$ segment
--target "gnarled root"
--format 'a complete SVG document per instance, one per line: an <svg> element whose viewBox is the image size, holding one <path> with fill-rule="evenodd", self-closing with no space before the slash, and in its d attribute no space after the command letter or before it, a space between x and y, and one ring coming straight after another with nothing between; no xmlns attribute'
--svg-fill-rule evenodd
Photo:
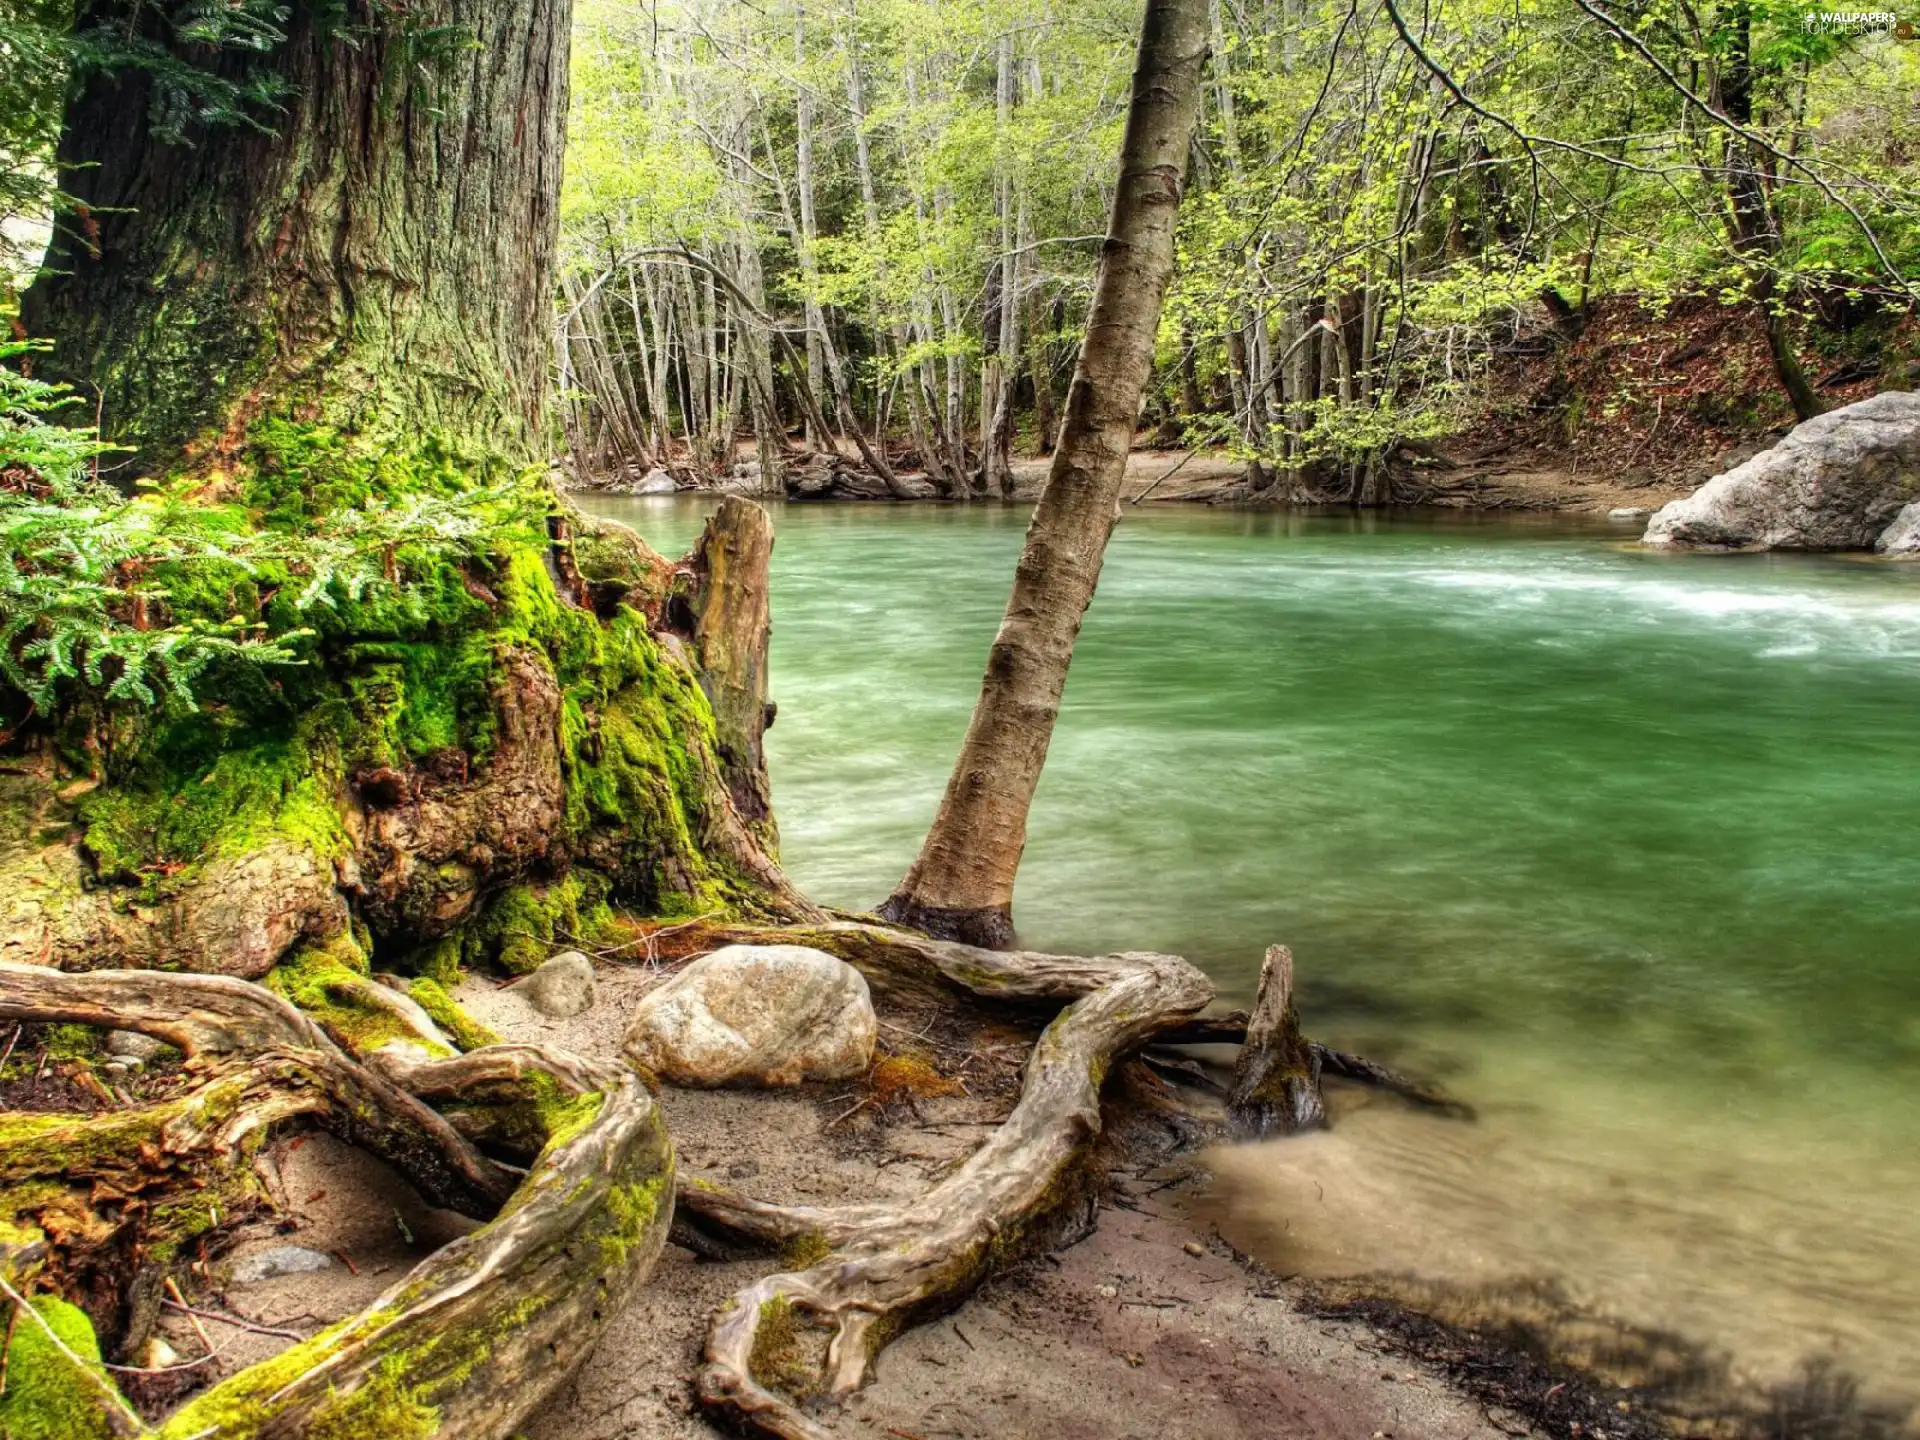
<svg viewBox="0 0 1920 1440"><path fill-rule="evenodd" d="M156 1428L145 1427L102 1377L61 1350L50 1363L73 1363L70 1390L95 1408L90 1432L162 1440L289 1440L313 1433L407 1434L502 1440L576 1367L651 1267L672 1223L673 1156L663 1120L643 1086L631 1075L527 1045L487 1047L451 1059L416 1062L388 1053L383 1074L346 1057L308 1018L260 986L220 978L139 972L64 973L30 966L0 965L0 1018L108 1025L152 1034L186 1051L192 1088L149 1105L96 1117L29 1117L31 1144L10 1146L0 1182L73 1177L76 1155L110 1181L178 1161L229 1165L277 1119L305 1114L391 1162L431 1200L494 1219L435 1253L363 1312L200 1395ZM470 1116L530 1112L538 1150L524 1179L481 1154L450 1120L421 1102L410 1089ZM0 1244L0 1275L15 1294L46 1259L46 1244ZM16 1325L42 1325L30 1307L20 1306ZM491 1139L489 1125L465 1126Z"/></svg>
<svg viewBox="0 0 1920 1440"><path fill-rule="evenodd" d="M817 1440L822 1434L771 1381L776 1368L788 1392L846 1397L863 1383L873 1356L903 1321L952 1306L996 1268L1057 1237L1062 1225L1086 1227L1092 1203L1083 1166L1100 1128L1100 1086L1113 1059L1209 1003L1213 987L1199 971L1178 957L1133 953L1099 960L977 951L867 926L825 928L863 951L866 964L885 969L888 955L909 972L925 969L976 993L1033 998L1079 995L1042 1033L1032 1053L1019 1103L991 1140L957 1170L909 1204L820 1208L769 1206L690 1186L681 1201L702 1223L819 1258L809 1267L767 1276L737 1294L712 1322L697 1388L704 1404L782 1440ZM777 1353L797 1322L833 1328L822 1375L796 1377L794 1359Z"/></svg>

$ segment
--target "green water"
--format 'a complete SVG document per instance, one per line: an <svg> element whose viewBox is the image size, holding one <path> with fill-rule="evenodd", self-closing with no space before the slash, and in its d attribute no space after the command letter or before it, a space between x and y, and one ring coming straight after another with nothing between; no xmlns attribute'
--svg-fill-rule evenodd
<svg viewBox="0 0 1920 1440"><path fill-rule="evenodd" d="M1052 949L1161 948L1189 955L1240 998L1272 941L1294 947L1311 1031L1441 1079L1482 1108L1473 1128L1368 1105L1318 1140L1221 1157L1223 1220L1291 1268L1329 1273L1391 1269L1455 1282L1550 1277L1581 1304L1637 1324L1672 1327L1760 1377L1827 1355L1891 1392L1904 1388L1920 1293L1920 765L1920 569L1829 558L1657 556L1624 544L1618 527L1530 521L1179 512L1127 516L1082 637L1034 816L1015 909L1024 941ZM817 899L864 908L884 897L917 849L967 720L1022 537L1025 514L993 508L832 507L780 510L774 570L772 775L789 871ZM698 532L699 508L681 501L596 501L672 553Z"/></svg>

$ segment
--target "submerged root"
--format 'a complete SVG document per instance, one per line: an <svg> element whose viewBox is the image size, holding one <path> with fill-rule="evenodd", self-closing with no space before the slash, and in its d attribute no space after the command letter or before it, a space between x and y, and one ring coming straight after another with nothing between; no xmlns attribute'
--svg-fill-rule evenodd
<svg viewBox="0 0 1920 1440"><path fill-rule="evenodd" d="M662 1117L637 1077L530 1045L495 1046L438 1061L383 1054L384 1074L349 1058L306 1016L262 987L229 979L144 972L69 973L0 963L0 1018L81 1023L142 1031L183 1049L190 1088L152 1104L93 1117L28 1116L26 1143L9 1145L3 1179L13 1197L77 1178L93 1181L92 1203L112 1206L127 1199L129 1176L236 1169L274 1121L304 1115L388 1161L431 1201L494 1219L432 1255L362 1312L215 1387L154 1427L143 1425L104 1376L61 1373L61 1391L78 1411L65 1432L176 1440L358 1433L502 1440L577 1366L657 1258L672 1219L674 1160ZM0 1276L22 1297L55 1248L20 1206L0 1236ZM484 1156L461 1129L492 1138L498 1125L534 1154L524 1177ZM492 1121L460 1127L416 1096ZM49 1365L88 1367L48 1345Z"/></svg>
<svg viewBox="0 0 1920 1440"><path fill-rule="evenodd" d="M702 1224L781 1250L805 1263L762 1279L738 1292L713 1320L698 1381L699 1398L711 1409L782 1440L818 1440L824 1432L797 1409L793 1395L816 1393L843 1399L861 1386L877 1351L913 1317L952 1307L992 1272L1070 1231L1090 1228L1092 1199L1085 1163L1101 1127L1100 1088L1115 1058L1207 1005L1213 987L1200 972L1179 957L1134 953L1091 960L1013 952L984 952L869 926L823 927L861 953L865 967L923 981L940 978L981 996L1073 997L1034 1045L1019 1102L992 1138L955 1171L908 1204L825 1207L774 1206L697 1185L683 1189L682 1204ZM769 1328L800 1325L832 1331L817 1376L797 1377L792 1335L770 1337Z"/></svg>

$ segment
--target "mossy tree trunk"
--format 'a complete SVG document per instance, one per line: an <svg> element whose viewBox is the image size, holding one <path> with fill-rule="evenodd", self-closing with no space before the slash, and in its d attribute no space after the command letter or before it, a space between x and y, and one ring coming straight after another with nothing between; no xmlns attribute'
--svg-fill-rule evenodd
<svg viewBox="0 0 1920 1440"><path fill-rule="evenodd" d="M244 1160L274 1122L327 1124L492 1224L428 1260L370 1311L203 1396L156 1433L504 1435L578 1362L658 1251L670 1211L672 1150L636 1078L524 1047L488 1046L441 989L463 963L526 968L638 916L819 917L779 872L761 762L766 614L764 516L731 513L677 566L622 528L588 523L553 494L544 476L551 273L566 99L569 0L291 0L283 39L253 59L198 53L166 27L171 6L79 0L81 25L111 24L174 58L238 78L247 64L271 69L287 88L257 127L188 125L181 144L159 130L151 71L95 75L72 96L60 152L64 181L93 219L31 292L25 314L67 374L100 393L105 429L136 452L124 473L192 482L129 505L191 508L195 532L259 538L264 559L157 561L122 582L143 626L239 620L304 646L301 667L218 664L194 681L195 708L117 702L75 680L52 706L0 691L0 1019L147 1030L188 1052L169 1099L108 1114L36 1118L0 1184L0 1279L18 1293L66 1289L90 1309L109 1350L125 1352L139 1298L68 1283L88 1274L139 1288L261 1201ZM75 1372L68 1393L101 1392L96 1422L43 1433L141 1433L109 1388ZM230 1044L241 1011L267 1026ZM523 1178L475 1146L530 1164Z"/></svg>
<svg viewBox="0 0 1920 1440"><path fill-rule="evenodd" d="M238 50L221 55L215 71L233 80L266 66L286 88L278 108L256 107L255 124L190 122L176 140L163 132L167 99L145 69L92 75L70 102L58 152L61 185L89 208L90 223L56 240L46 273L23 300L28 329L55 342L54 368L99 392L105 433L137 447L137 469L151 473L236 459L254 422L267 415L335 424L382 443L434 430L527 460L543 452L552 267L567 99L570 0L413 0L403 8L364 0L293 0L283 42L265 58ZM165 7L134 0L80 0L76 23L131 33L187 64L205 63L205 49L180 43Z"/></svg>

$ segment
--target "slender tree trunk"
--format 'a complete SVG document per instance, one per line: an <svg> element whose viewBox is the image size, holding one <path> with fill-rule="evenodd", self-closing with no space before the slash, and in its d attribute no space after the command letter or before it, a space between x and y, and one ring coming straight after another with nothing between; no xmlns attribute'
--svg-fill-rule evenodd
<svg viewBox="0 0 1920 1440"><path fill-rule="evenodd" d="M1726 138L1726 180L1734 248L1753 259L1755 277L1752 290L1761 315L1776 374L1800 421L1812 418L1825 410L1794 352L1786 316L1780 307L1777 265L1781 249L1780 226L1753 147L1745 140L1730 134ZM1752 126L1753 114L1752 10L1748 0L1737 0L1728 10L1726 52L1719 75L1719 97L1724 114L1742 127Z"/></svg>
<svg viewBox="0 0 1920 1440"><path fill-rule="evenodd" d="M1106 544L1115 523L1135 424L1151 367L1156 330L1173 267L1175 227L1208 46L1207 0L1148 0L1109 230L1061 438L1021 556L1005 618L990 653L979 701L936 818L913 867L883 908L883 914L946 936L1000 947L1012 942L1012 887L1025 842L1027 819L1058 713L1076 636L1096 586Z"/></svg>
<svg viewBox="0 0 1920 1440"><path fill-rule="evenodd" d="M291 88L264 126L190 124L184 145L154 134L152 83L146 70L93 71L70 103L59 151L60 182L98 221L97 248L63 230L23 309L29 331L55 340L54 366L99 394L106 433L136 447L136 474L189 462L220 466L238 452L255 420L273 415L332 424L377 446L436 430L533 457L544 452L558 179L565 134L570 0L424 0L408 7L405 27L380 11L354 15L356 43L343 43L315 5L294 6L274 61ZM77 27L110 26L162 49L174 42L168 8L121 0L81 0ZM412 60L413 35L438 26L460 26L474 44L442 67Z"/></svg>

